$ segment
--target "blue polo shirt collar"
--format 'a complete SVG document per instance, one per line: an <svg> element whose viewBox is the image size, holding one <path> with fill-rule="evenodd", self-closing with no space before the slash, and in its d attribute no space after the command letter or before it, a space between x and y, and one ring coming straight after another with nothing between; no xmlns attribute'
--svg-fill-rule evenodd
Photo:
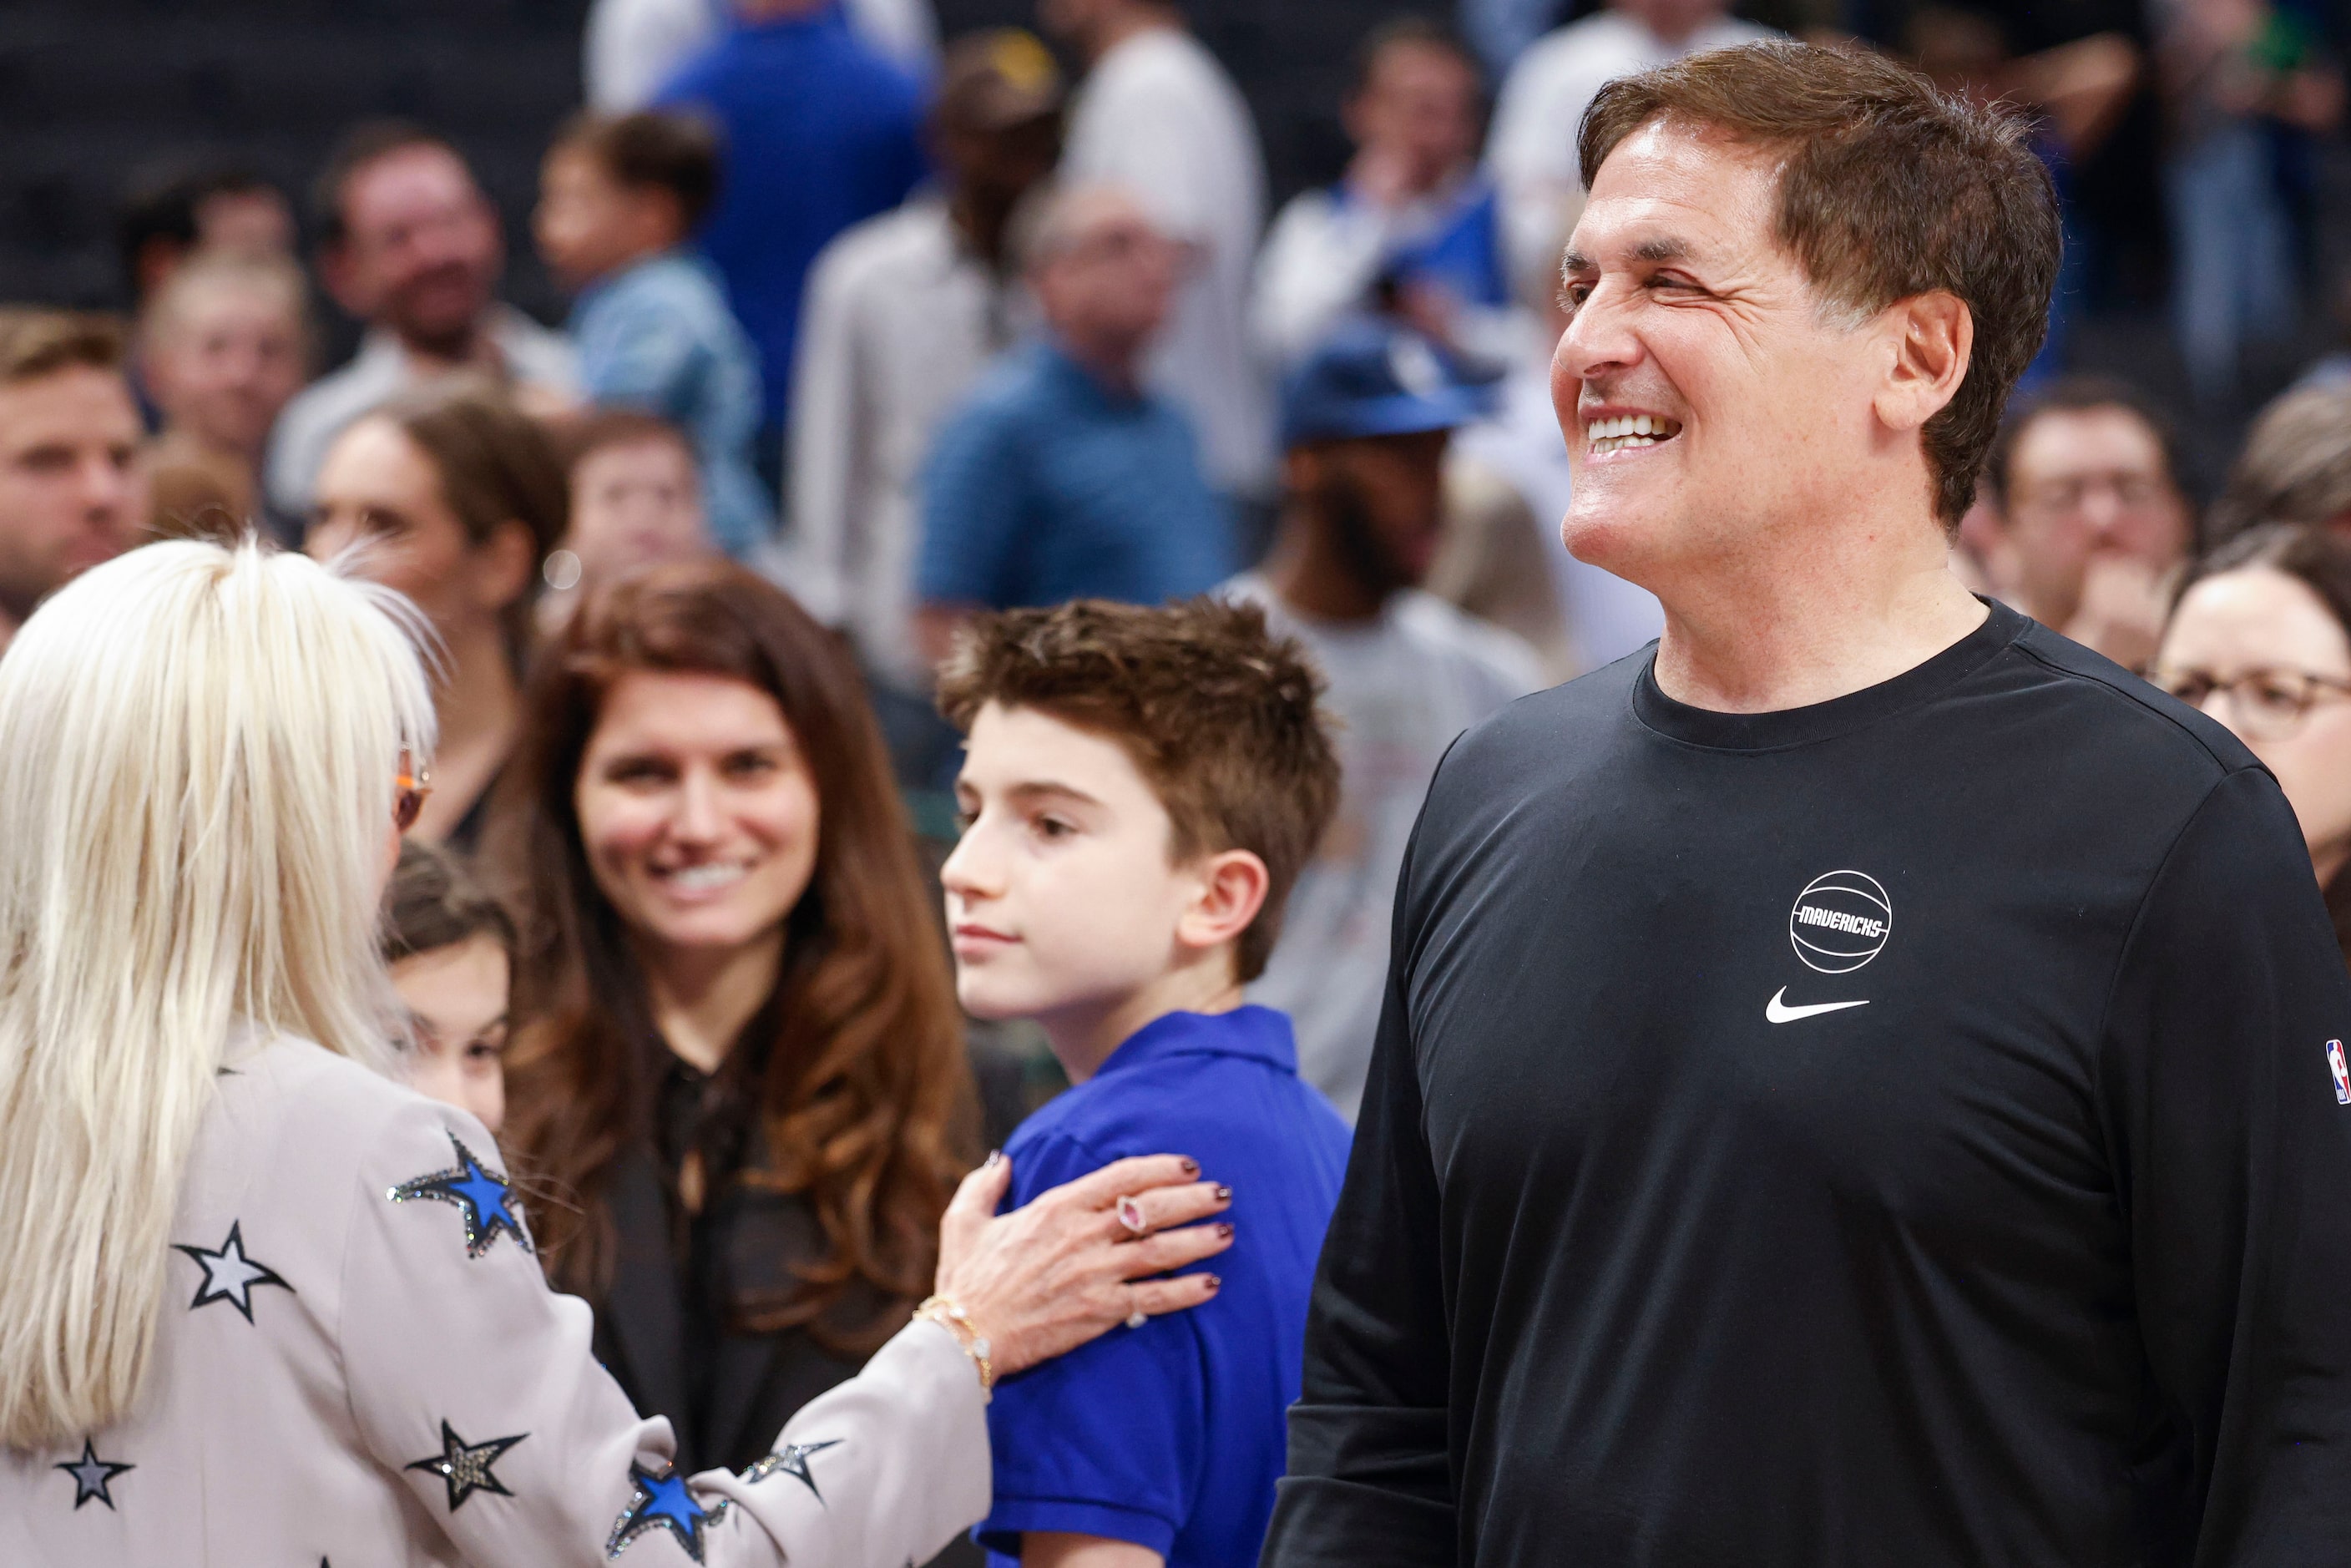
<svg viewBox="0 0 2351 1568"><path fill-rule="evenodd" d="M1284 1012L1248 1004L1228 1012L1210 1015L1186 1011L1172 1012L1151 1021L1123 1040L1093 1075L1097 1081L1112 1074L1181 1055L1219 1055L1258 1061L1294 1075L1298 1068L1291 1021Z"/></svg>

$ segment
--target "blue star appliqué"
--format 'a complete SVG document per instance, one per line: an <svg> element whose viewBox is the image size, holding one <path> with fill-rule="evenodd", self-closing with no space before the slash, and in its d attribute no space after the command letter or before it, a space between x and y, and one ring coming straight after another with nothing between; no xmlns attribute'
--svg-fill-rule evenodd
<svg viewBox="0 0 2351 1568"><path fill-rule="evenodd" d="M841 1444L841 1440L834 1439L810 1444L789 1444L759 1459L741 1473L740 1479L746 1482L755 1484L778 1473L789 1475L801 1482L821 1504L824 1500L810 1470L808 1460L810 1456Z"/></svg>
<svg viewBox="0 0 2351 1568"><path fill-rule="evenodd" d="M96 1456L92 1441L86 1437L84 1452L78 1460L56 1464L54 1468L73 1477L77 1490L74 1506L76 1511L93 1498L104 1503L111 1511L115 1507L108 1490L110 1482L117 1476L135 1469L131 1464L104 1460Z"/></svg>
<svg viewBox="0 0 2351 1568"><path fill-rule="evenodd" d="M484 1166L453 1132L449 1136L459 1163L455 1168L412 1179L391 1189L387 1197L395 1203L427 1197L457 1206L463 1211L468 1256L479 1259L488 1250L501 1233L511 1235L522 1249L529 1253L534 1248L523 1225L519 1206L512 1199L509 1181Z"/></svg>
<svg viewBox="0 0 2351 1568"><path fill-rule="evenodd" d="M729 1507L724 1500L714 1508L705 1509L690 1494L684 1479L667 1464L656 1472L632 1462L630 1475L633 1489L631 1501L616 1521L607 1543L607 1559L616 1559L638 1537L655 1529L667 1529L695 1563L705 1562L703 1531L720 1522Z"/></svg>

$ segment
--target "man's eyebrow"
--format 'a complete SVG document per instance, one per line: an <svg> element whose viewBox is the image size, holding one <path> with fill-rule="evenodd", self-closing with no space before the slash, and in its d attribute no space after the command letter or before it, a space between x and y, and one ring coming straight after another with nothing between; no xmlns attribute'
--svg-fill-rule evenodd
<svg viewBox="0 0 2351 1568"><path fill-rule="evenodd" d="M1692 252L1687 241L1670 235L1656 237L1644 241L1632 249L1630 258L1638 262L1656 263L1687 260ZM1562 276L1598 270L1598 264L1579 251L1571 248L1562 253Z"/></svg>

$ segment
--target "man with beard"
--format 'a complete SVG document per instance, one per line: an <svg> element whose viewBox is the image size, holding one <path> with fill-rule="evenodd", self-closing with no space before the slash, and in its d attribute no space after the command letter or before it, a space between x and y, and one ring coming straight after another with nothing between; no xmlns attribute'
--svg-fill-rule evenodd
<svg viewBox="0 0 2351 1568"><path fill-rule="evenodd" d="M145 489L135 462L143 429L122 368L123 348L120 334L103 319L63 312L0 309L0 650L44 597L85 569L110 559L135 544L146 512Z"/></svg>
<svg viewBox="0 0 2351 1568"><path fill-rule="evenodd" d="M1450 433L1482 412L1482 389L1459 380L1447 356L1421 337L1379 319L1347 321L1290 376L1282 394L1285 501L1270 551L1260 569L1230 580L1223 591L1263 605L1270 625L1303 643L1328 682L1323 706L1338 718L1343 788L1337 815L1287 904L1280 940L1249 999L1290 1014L1301 1072L1352 1122L1362 1096L1385 983L1393 894L1415 819L1440 758L1461 731L1541 684L1538 657L1522 641L1421 590L1442 535L1443 474Z"/></svg>
<svg viewBox="0 0 2351 1568"><path fill-rule="evenodd" d="M569 401L577 386L573 361L564 340L493 297L505 257L498 216L454 145L418 126L383 120L358 126L339 144L315 190L320 280L340 306L368 325L367 335L352 361L304 391L285 409L272 443L266 476L272 504L285 516L306 517L319 466L335 437L352 421L418 382L461 370L485 371L511 384L527 405L554 406Z"/></svg>
<svg viewBox="0 0 2351 1568"><path fill-rule="evenodd" d="M1764 42L1699 54L1602 88L1579 132L1588 197L1567 248L1552 393L1573 466L1566 545L1658 595L1666 629L1655 648L1510 706L1462 737L1437 770L1399 881L1392 967L1347 1178L1321 1261L1266 1566L1593 1563L1615 1568L2186 1568L2351 1563L2351 1094L2333 1075L2351 1028L2351 980L2278 783L2224 728L2061 635L1967 592L1949 561L2008 392L2043 340L2060 248L2055 198L2020 117L1942 95L1896 64L1861 51Z"/></svg>

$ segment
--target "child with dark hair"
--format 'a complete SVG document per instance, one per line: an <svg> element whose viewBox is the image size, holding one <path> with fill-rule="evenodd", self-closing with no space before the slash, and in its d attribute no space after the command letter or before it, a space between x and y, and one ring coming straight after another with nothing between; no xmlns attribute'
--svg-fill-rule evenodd
<svg viewBox="0 0 2351 1568"><path fill-rule="evenodd" d="M429 1097L470 1112L495 1135L504 1115L503 1058L507 1039L509 994L516 941L515 926L502 905L486 893L455 855L416 839L405 839L386 898L382 952L410 1021L410 1038L403 1060L408 1083Z"/></svg>
<svg viewBox="0 0 2351 1568"><path fill-rule="evenodd" d="M568 328L578 350L584 394L596 406L637 409L668 420L687 433L695 445L712 534L728 553L744 557L772 534L777 507L753 470L750 448L760 418L761 391L757 352L734 316L717 273L689 242L717 193L722 162L716 135L703 121L674 113L641 112L614 117L582 115L559 131L542 165L541 198L533 221L539 251L560 283L578 293Z"/></svg>
<svg viewBox="0 0 2351 1568"><path fill-rule="evenodd" d="M1241 1000L1272 949L1283 902L1336 808L1340 768L1317 704L1318 680L1296 643L1270 634L1259 607L1198 600L1155 610L1094 601L977 617L941 674L940 708L968 737L956 792L966 831L942 872L962 1004L977 1018L1035 1019L1075 1087L1025 1122L1009 1144L1015 1201L1144 1148L1192 1147L1238 1192L1216 1300L1179 1321L1144 1318L1058 1363L999 1384L990 1414L996 1504L977 1534L999 1563L1139 1565L1254 1563L1284 1467L1284 1411L1298 1396L1309 1286L1348 1155L1348 1129L1331 1105L1300 1079L1288 1017Z"/></svg>
<svg viewBox="0 0 2351 1568"><path fill-rule="evenodd" d="M598 586L661 564L702 559L715 552L692 441L683 430L658 416L626 409L593 412L567 429L561 440L570 485L569 529L545 566L548 591L539 601L538 618L542 634L553 634Z"/></svg>

